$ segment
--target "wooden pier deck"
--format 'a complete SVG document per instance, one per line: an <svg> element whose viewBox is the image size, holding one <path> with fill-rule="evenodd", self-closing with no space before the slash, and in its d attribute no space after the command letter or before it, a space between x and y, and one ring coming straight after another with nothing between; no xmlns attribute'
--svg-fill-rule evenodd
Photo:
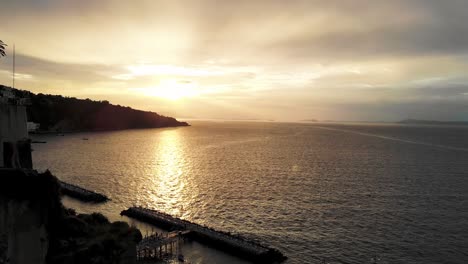
<svg viewBox="0 0 468 264"><path fill-rule="evenodd" d="M275 249L243 238L219 231L184 220L180 219L158 211L139 207L132 207L121 212L121 214L130 217L170 230L175 230L184 231L184 236L202 242L209 244L220 249L241 257L245 258L256 263L272 263L285 261L286 257L282 253Z"/></svg>

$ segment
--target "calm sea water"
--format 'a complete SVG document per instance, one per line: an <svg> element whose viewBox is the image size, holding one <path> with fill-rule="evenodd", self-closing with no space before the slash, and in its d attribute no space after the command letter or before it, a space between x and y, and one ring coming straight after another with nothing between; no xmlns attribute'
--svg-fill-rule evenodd
<svg viewBox="0 0 468 264"><path fill-rule="evenodd" d="M49 169L61 179L107 194L113 200L103 205L90 206L68 199L64 203L81 211L99 210L114 220L120 220L119 212L129 206L139 205L160 210L185 219L266 242L284 252L289 258L288 263L373 263L376 258L378 263L468 263L468 127L406 126L374 124L299 124L220 122L193 122L191 127L94 133L82 133L59 136L35 136L49 143L34 145L33 159L37 169ZM192 263L246 263L239 259L193 243L185 246L184 253Z"/></svg>

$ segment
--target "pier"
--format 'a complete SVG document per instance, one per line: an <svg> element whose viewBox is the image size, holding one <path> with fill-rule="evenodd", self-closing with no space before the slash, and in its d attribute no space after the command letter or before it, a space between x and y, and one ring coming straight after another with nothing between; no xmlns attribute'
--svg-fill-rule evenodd
<svg viewBox="0 0 468 264"><path fill-rule="evenodd" d="M61 189L62 194L72 197L85 202L92 202L96 203L108 201L108 197L102 194L82 188L78 186L61 181L59 181Z"/></svg>
<svg viewBox="0 0 468 264"><path fill-rule="evenodd" d="M191 231L175 231L168 233L156 233L152 235L145 237L137 246L137 260L160 260L167 256L171 256L179 252L180 241L183 240L183 236L187 235Z"/></svg>
<svg viewBox="0 0 468 264"><path fill-rule="evenodd" d="M214 230L214 229L174 217L170 215L154 210L138 207L132 207L121 212L121 214L163 228L177 231L171 233L186 237L212 246L240 257L247 259L256 263L275 263L284 261L287 257L277 250L272 248L250 240L224 232Z"/></svg>

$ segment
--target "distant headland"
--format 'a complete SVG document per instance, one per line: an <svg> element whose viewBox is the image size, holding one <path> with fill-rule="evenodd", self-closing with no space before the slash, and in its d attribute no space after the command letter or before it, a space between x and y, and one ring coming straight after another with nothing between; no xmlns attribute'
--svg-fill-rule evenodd
<svg viewBox="0 0 468 264"><path fill-rule="evenodd" d="M188 123L179 121L172 117L163 116L153 112L137 110L132 108L118 105L114 105L106 101L95 101L88 99L79 99L72 97L66 97L59 95L37 94L27 91L15 89L6 86L0 85L0 93L10 93L17 98L29 98L30 104L27 109L28 121L39 124L38 132L46 133L51 132L57 132L64 133L68 132L116 130L146 128L155 128L189 126Z"/></svg>
<svg viewBox="0 0 468 264"><path fill-rule="evenodd" d="M466 121L446 121L428 120L410 119L407 119L400 121L397 123L406 124L413 124L432 125L461 125L465 126L468 125L468 122Z"/></svg>

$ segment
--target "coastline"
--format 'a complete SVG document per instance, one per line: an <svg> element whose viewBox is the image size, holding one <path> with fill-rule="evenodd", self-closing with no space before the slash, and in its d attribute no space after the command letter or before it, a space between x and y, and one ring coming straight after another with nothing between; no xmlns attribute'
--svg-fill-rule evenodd
<svg viewBox="0 0 468 264"><path fill-rule="evenodd" d="M83 133L104 132L111 132L129 130L135 130L154 129L173 128L184 127L188 127L192 126L192 125L186 122L178 121L182 124L166 126L148 127L132 127L120 129L103 129L81 130L70 130L58 131L46 130L30 131L29 134L32 135L47 135L70 134Z"/></svg>

